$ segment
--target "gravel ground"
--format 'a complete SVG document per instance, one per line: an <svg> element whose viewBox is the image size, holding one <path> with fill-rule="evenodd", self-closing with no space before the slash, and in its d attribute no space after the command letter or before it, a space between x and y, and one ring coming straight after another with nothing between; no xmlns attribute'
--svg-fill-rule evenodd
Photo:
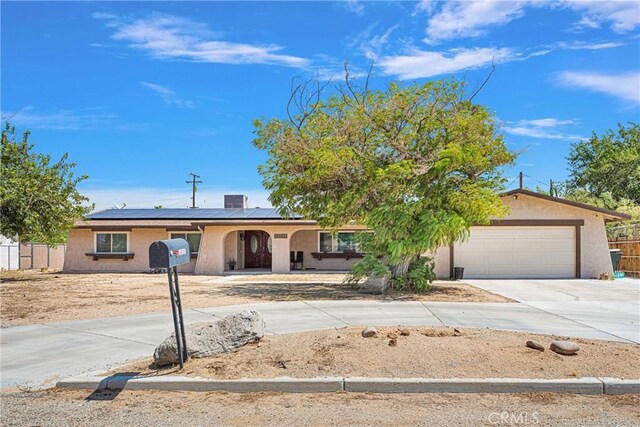
<svg viewBox="0 0 640 427"><path fill-rule="evenodd" d="M361 336L362 327L344 327L336 329L268 336L255 343L251 343L233 352L188 361L180 375L195 376L220 379L251 378L338 376L457 378L552 378L597 377L640 378L640 369L637 363L629 363L640 360L640 345L582 339L571 339L581 347L575 356L561 356L549 350L549 344L558 337L546 335L484 329L433 327L378 327L378 337L365 338ZM139 372L148 376L177 374L177 368L156 369L150 366L152 359L148 358L120 367L114 372ZM546 346L546 351L542 352L525 347L526 340L534 340Z"/></svg>
<svg viewBox="0 0 640 427"><path fill-rule="evenodd" d="M76 320L170 311L166 274L136 274L98 273L84 274L44 273L33 271L3 271L0 275L0 319L3 327L70 320ZM199 308L275 301L356 299L361 300L405 300L491 302L509 302L509 299L460 282L435 281L429 293L396 292L392 291L383 296L358 293L353 286L341 283L345 274L306 274L238 276L231 279L218 276L207 276L182 274L180 278L182 302L184 308Z"/></svg>
<svg viewBox="0 0 640 427"><path fill-rule="evenodd" d="M367 426L371 425L412 426L418 425L441 426L542 425L565 426L640 426L640 396L594 396L564 395L544 393L516 395L416 394L363 394L357 393L305 394L282 394L264 393L248 394L153 392L132 391L95 393L79 390L54 390L44 392L1 394L1 408L3 426L173 426L208 425L241 426L249 425L292 426L319 426L330 425Z"/></svg>

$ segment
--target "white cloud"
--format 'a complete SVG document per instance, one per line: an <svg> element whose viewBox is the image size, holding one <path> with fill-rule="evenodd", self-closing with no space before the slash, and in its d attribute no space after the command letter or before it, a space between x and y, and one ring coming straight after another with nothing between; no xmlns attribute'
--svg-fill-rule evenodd
<svg viewBox="0 0 640 427"><path fill-rule="evenodd" d="M565 0L560 3L571 9L582 13L581 19L574 26L579 29L586 28L599 28L602 24L609 23L613 31L620 33L628 32L633 30L640 25L640 2L634 0L630 1L582 0Z"/></svg>
<svg viewBox="0 0 640 427"><path fill-rule="evenodd" d="M521 136L539 139L568 140L581 140L586 138L580 136L566 133L565 128L568 126L576 126L580 121L573 119L541 118L543 119L525 119L517 121L511 121L506 123L509 125L501 127L504 132L512 135Z"/></svg>
<svg viewBox="0 0 640 427"><path fill-rule="evenodd" d="M268 64L304 68L309 65L309 59L277 53L284 48L274 44L259 45L255 44L238 43L220 40L221 34L213 31L205 24L193 21L185 18L168 15L153 15L146 18L129 21L110 15L94 14L94 17L106 21L106 25L114 30L112 39L127 42L129 47L145 51L153 58L165 60L181 60L199 62L234 64Z"/></svg>
<svg viewBox="0 0 640 427"><path fill-rule="evenodd" d="M515 52L508 48L462 48L445 51L425 51L414 48L404 55L380 57L377 62L386 74L395 75L402 79L413 79L430 77L443 74L447 74L489 66L493 62L497 62L513 60L519 57Z"/></svg>
<svg viewBox="0 0 640 427"><path fill-rule="evenodd" d="M608 74L577 71L564 71L558 75L559 82L568 86L577 87L607 94L627 101L631 101L635 103L640 103L640 72L631 72L623 74Z"/></svg>
<svg viewBox="0 0 640 427"><path fill-rule="evenodd" d="M349 79L356 79L367 75L366 71L357 66L351 65L347 61L327 55L322 54L318 54L314 56L315 62L323 65L315 65L310 67L310 70L313 74L313 78L322 81L343 81L345 77L345 62L347 62L349 70Z"/></svg>
<svg viewBox="0 0 640 427"><path fill-rule="evenodd" d="M164 86L158 84L146 82L143 81L139 83L144 87L148 88L160 96L166 104L175 106L179 108L194 108L194 104L192 101L179 98L174 91Z"/></svg>
<svg viewBox="0 0 640 427"><path fill-rule="evenodd" d="M358 0L343 0L339 1L339 3L343 8L352 13L354 13L358 15L363 15L365 11L365 8L363 4Z"/></svg>
<svg viewBox="0 0 640 427"><path fill-rule="evenodd" d="M418 2L414 8L411 16L417 16L421 14L431 15L435 10L438 3L434 0L423 0Z"/></svg>
<svg viewBox="0 0 640 427"><path fill-rule="evenodd" d="M553 139L575 141L585 139L584 137L567 133L565 128L578 125L580 122L575 119L559 119L552 117L547 117L540 119L528 119L506 122L508 126L503 126L502 129L506 133L513 135L539 139Z"/></svg>
<svg viewBox="0 0 640 427"><path fill-rule="evenodd" d="M566 119L546 118L541 119L521 120L515 123L522 125L528 125L543 128L549 128L561 126L571 125L575 125L579 122L574 119Z"/></svg>
<svg viewBox="0 0 640 427"><path fill-rule="evenodd" d="M489 28L506 24L523 16L528 8L537 7L545 7L556 10L563 9L572 10L580 14L580 18L574 25L574 29L591 29L598 28L605 24L610 26L613 31L620 33L629 32L640 26L640 3L636 0L629 1L611 0L563 0L553 1L531 0L514 0L510 1L498 0L457 0L444 3L438 8L439 3L429 0L423 0L414 10L414 14L423 13L429 16L427 22L425 42L432 43L464 37L475 37L485 34Z"/></svg>
<svg viewBox="0 0 640 427"><path fill-rule="evenodd" d="M586 138L574 135L568 135L563 133L551 131L544 130L536 127L516 126L506 126L502 129L507 133L519 136L523 136L541 139L576 140L581 140Z"/></svg>
<svg viewBox="0 0 640 427"><path fill-rule="evenodd" d="M482 35L489 26L503 25L524 15L524 11L527 1L483 0L485 1L452 1L446 3L428 19L426 31L427 36L424 41L428 43L436 43L440 41L463 37L470 37ZM422 10L433 11L433 4L429 1L427 6L423 1Z"/></svg>
<svg viewBox="0 0 640 427"><path fill-rule="evenodd" d="M568 42L557 42L550 46L550 47L554 49L575 50L598 50L614 48L619 47L626 44L622 42L603 42L595 43L597 42L574 41Z"/></svg>
<svg viewBox="0 0 640 427"><path fill-rule="evenodd" d="M0 113L3 121L8 120L11 124L32 129L73 130L89 130L104 126L113 124L118 117L115 114L107 112L102 108L91 108L75 110L58 110L51 112L36 112L32 106L28 106L15 112L4 111Z"/></svg>
<svg viewBox="0 0 640 427"><path fill-rule="evenodd" d="M397 29L399 28L399 24L393 26L388 28L384 33L380 35L374 36L365 41L361 43L359 47L362 53L368 58L376 58L389 42L391 34Z"/></svg>
<svg viewBox="0 0 640 427"><path fill-rule="evenodd" d="M127 208L152 208L158 205L168 208L186 208L191 206L191 188L185 185L185 188L127 187L93 189L89 188L81 188L80 192L89 198L91 202L95 204L95 210L102 210L111 208L116 204L120 206L125 202ZM256 207L267 208L271 207L267 191L260 189L237 189L209 188L201 187L196 194L197 206L203 208L223 208L224 194L243 194L248 196L249 207Z"/></svg>

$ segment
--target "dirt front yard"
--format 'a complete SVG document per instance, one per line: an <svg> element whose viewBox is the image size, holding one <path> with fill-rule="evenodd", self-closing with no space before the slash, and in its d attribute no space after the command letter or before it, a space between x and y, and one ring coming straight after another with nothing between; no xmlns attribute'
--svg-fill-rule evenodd
<svg viewBox="0 0 640 427"><path fill-rule="evenodd" d="M361 336L362 327L345 327L337 329L268 336L255 343L248 344L234 352L220 354L212 357L189 360L181 372L174 367L156 370L150 357L121 367L111 373L137 372L145 376L175 374L219 379L292 377L299 378L322 376L348 376L424 378L536 378L611 377L632 379L640 377L640 345L581 339L571 339L581 347L575 356L561 356L549 350L549 344L558 337L544 335L483 329L416 327L390 327L378 328L378 336L367 338ZM525 347L526 340L534 340L546 346L544 353Z"/></svg>
<svg viewBox="0 0 640 427"><path fill-rule="evenodd" d="M3 327L70 320L129 315L170 310L166 274L81 274L45 273L30 271L12 271L0 273L0 319ZM434 282L430 292L423 294L391 291L384 295L368 295L360 293L351 285L343 284L344 274L308 274L229 276L200 276L183 274L179 277L184 308L196 308L276 301L357 299L489 302L508 302L508 299L460 282Z"/></svg>
<svg viewBox="0 0 640 427"><path fill-rule="evenodd" d="M42 392L1 394L0 409L3 425L10 426L46 425L51 426L89 425L94 426L171 426L175 425L222 426L445 426L538 425L569 426L631 426L640 424L640 395L614 396L593 396L543 393L513 395L495 394L396 394L340 393L308 394L287 394L265 393L239 394L217 392L203 393L145 391L115 391L93 392L86 390L66 390L55 389Z"/></svg>

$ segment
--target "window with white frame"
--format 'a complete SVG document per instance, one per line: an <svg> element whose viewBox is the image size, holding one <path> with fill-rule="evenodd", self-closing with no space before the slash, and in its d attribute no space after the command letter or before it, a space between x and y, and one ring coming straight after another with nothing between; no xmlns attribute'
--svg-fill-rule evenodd
<svg viewBox="0 0 640 427"><path fill-rule="evenodd" d="M355 232L339 232L334 234L329 232L319 232L319 252L358 252L359 248L356 242L355 236Z"/></svg>
<svg viewBox="0 0 640 427"><path fill-rule="evenodd" d="M198 253L201 240L201 236L202 236L200 232L170 232L170 238L172 239L181 238L186 240L189 244L190 251L193 255Z"/></svg>
<svg viewBox="0 0 640 427"><path fill-rule="evenodd" d="M128 253L128 233L95 233L95 253Z"/></svg>

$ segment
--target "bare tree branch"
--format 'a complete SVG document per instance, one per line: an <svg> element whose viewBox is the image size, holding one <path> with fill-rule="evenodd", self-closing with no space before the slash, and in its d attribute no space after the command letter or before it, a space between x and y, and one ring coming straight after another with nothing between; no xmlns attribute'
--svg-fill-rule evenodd
<svg viewBox="0 0 640 427"><path fill-rule="evenodd" d="M474 92L469 99L469 101L472 101L480 92L488 82L492 76L495 71L496 68L495 59L493 59L491 65L491 70L485 79L482 83Z"/></svg>

